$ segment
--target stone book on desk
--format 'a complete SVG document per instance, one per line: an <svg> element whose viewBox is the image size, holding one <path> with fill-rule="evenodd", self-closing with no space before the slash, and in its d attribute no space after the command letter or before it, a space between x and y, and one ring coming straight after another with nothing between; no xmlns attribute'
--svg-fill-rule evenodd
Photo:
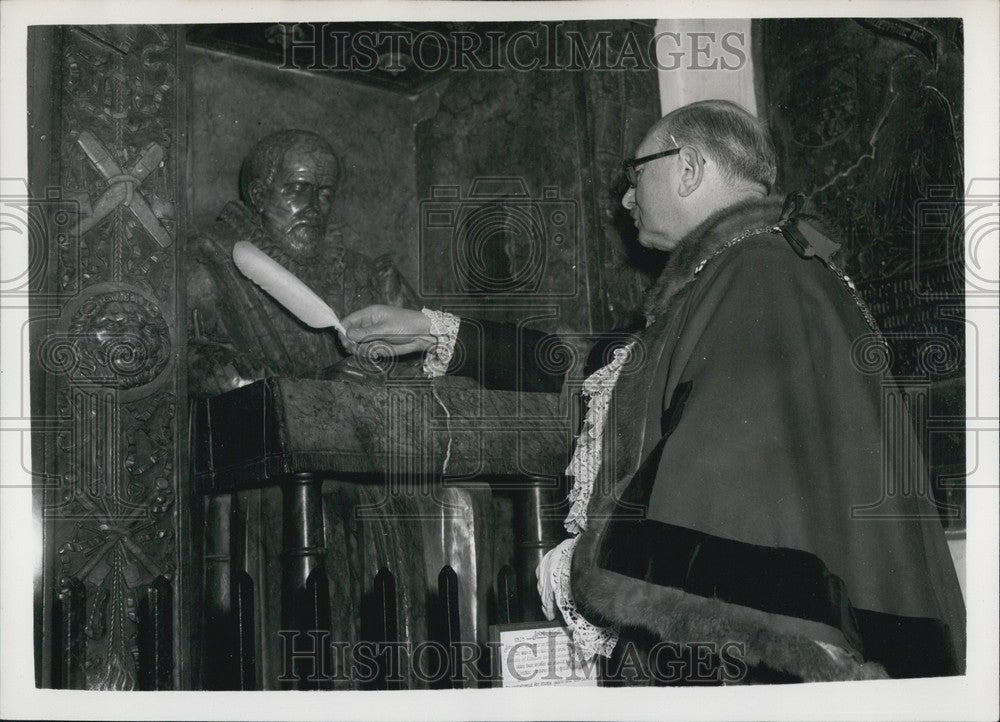
<svg viewBox="0 0 1000 722"><path fill-rule="evenodd" d="M406 383L366 384L326 380L271 378L196 403L194 459L195 477L200 492L215 493L267 485L285 475L303 472L330 474L376 483L387 474L401 474L401 459L408 460L405 468L417 476L515 478L563 475L573 445L573 411L566 394L525 393L489 390L446 379L432 381L407 379Z"/></svg>

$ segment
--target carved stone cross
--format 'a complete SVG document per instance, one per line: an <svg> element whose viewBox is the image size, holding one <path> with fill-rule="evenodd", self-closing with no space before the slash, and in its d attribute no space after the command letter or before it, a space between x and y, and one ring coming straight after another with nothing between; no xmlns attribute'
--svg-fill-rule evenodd
<svg viewBox="0 0 1000 722"><path fill-rule="evenodd" d="M84 234L99 223L119 205L129 208L153 239L163 248L169 247L174 241L149 206L139 188L143 180L162 164L163 150L159 144L152 143L145 147L128 172L124 172L102 142L89 129L79 133L78 143L108 183L108 187L93 206L90 213L80 221L80 235Z"/></svg>

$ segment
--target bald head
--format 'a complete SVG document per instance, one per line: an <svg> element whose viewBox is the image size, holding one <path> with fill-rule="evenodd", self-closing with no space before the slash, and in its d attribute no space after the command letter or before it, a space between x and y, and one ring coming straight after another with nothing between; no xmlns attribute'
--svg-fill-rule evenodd
<svg viewBox="0 0 1000 722"><path fill-rule="evenodd" d="M769 193L776 181L776 154L768 132L764 124L736 103L723 100L707 100L689 104L673 111L659 120L650 131L664 149L674 147L674 141L680 145L691 145L698 148L715 162L724 178L735 185L760 185Z"/></svg>

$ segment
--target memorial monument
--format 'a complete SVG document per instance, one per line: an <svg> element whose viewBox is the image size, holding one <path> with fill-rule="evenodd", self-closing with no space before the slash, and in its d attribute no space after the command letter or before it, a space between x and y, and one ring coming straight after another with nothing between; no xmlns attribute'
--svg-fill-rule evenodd
<svg viewBox="0 0 1000 722"><path fill-rule="evenodd" d="M341 315L375 302L417 307L417 297L386 254L374 259L347 247L330 209L340 175L339 160L328 143L312 132L286 129L264 137L245 159L240 181L242 201L226 204L214 225L190 240L187 284L189 384L191 393L198 396L220 393L266 376L316 377L344 358L333 334L307 328L240 273L232 262L232 246L239 241L250 241L300 278Z"/></svg>

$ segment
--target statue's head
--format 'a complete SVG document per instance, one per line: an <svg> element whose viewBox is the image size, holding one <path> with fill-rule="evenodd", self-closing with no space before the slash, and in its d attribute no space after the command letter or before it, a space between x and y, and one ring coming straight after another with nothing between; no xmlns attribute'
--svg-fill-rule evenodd
<svg viewBox="0 0 1000 722"><path fill-rule="evenodd" d="M257 214L264 229L293 258L307 258L315 254L321 243L330 217L340 164L330 145L315 133L299 130L284 130L266 136L254 148L243 164L240 184L243 201Z"/></svg>

